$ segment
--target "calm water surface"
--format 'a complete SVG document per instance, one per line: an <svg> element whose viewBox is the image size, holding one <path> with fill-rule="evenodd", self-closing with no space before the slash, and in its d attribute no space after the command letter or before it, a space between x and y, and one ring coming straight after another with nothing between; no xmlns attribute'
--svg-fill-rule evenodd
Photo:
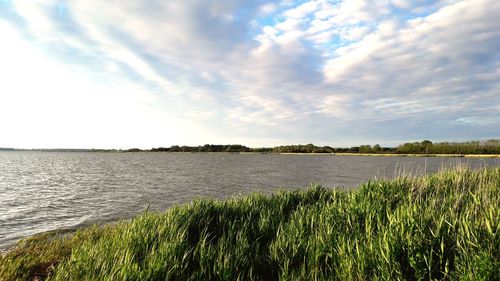
<svg viewBox="0 0 500 281"><path fill-rule="evenodd" d="M472 167L500 165L500 160L494 159L379 157L312 155L207 154L171 153L69 153L47 152L0 152L0 249L8 247L18 239L41 232L61 228L73 228L97 222L106 222L130 217L146 209L163 210L174 204L188 202L195 198L204 197L224 198L258 191L268 193L281 188L304 188L313 183L320 183L325 186L351 188L371 178L391 178L402 171L417 173L437 171L441 168L464 164Z"/></svg>

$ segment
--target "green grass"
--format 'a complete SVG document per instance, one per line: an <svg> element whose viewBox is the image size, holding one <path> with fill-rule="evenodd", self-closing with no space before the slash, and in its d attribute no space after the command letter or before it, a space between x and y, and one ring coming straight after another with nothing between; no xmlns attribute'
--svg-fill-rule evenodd
<svg viewBox="0 0 500 281"><path fill-rule="evenodd" d="M352 191L332 190L316 186L302 191L283 191L270 195L256 194L224 201L200 200L187 205L174 207L163 213L145 212L132 220L102 227L96 226L79 230L73 235L51 233L31 238L20 243L17 248L0 258L0 280L274 280L500 280L500 168L476 170L459 169L422 177L402 177L392 181L371 181Z"/></svg>

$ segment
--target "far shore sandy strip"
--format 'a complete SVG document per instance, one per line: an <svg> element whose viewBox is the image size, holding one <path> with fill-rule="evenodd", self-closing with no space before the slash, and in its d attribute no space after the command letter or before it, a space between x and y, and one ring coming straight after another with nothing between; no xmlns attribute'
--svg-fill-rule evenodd
<svg viewBox="0 0 500 281"><path fill-rule="evenodd" d="M460 154L387 154L379 153L381 154L365 153L272 153L250 152L241 152L238 154L268 154L273 155L271 154L284 155L322 155L329 156L327 155L334 156L365 156L388 157L449 157L470 158L500 158L500 154L468 154L464 155Z"/></svg>
<svg viewBox="0 0 500 281"><path fill-rule="evenodd" d="M452 157L473 158L500 158L500 154L484 154L480 155L472 154L467 154L463 155L459 154L373 154L353 153L333 153L333 155L344 156L377 156L398 157Z"/></svg>

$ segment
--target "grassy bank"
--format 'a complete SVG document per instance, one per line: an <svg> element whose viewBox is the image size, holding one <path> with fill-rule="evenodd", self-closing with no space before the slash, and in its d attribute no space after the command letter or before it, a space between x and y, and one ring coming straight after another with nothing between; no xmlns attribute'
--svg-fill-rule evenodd
<svg viewBox="0 0 500 281"><path fill-rule="evenodd" d="M224 201L203 200L187 205L174 207L163 213L145 213L130 221L107 226L82 229L72 235L52 233L28 239L0 259L0 280L31 280L35 279L66 280L394 280L398 279L419 280L443 279L486 280L498 280L500 273L500 168L475 171L460 169L418 178L401 178L391 181L371 181L352 191L331 190L317 187L302 191L283 191L267 196L258 194Z"/></svg>

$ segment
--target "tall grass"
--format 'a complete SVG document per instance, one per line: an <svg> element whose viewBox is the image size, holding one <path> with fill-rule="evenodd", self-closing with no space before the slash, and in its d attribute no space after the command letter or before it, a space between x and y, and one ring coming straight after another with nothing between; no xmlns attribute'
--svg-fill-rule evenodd
<svg viewBox="0 0 500 281"><path fill-rule="evenodd" d="M317 186L301 191L281 191L269 196L258 194L224 201L200 200L187 205L174 207L163 213L145 212L131 221L100 227L81 229L73 235L48 235L35 237L20 243L17 248L0 258L0 280L233 280L398 280L500 280L500 168L476 170L459 169L421 177L403 177L390 181L371 181L352 191L332 190Z"/></svg>

